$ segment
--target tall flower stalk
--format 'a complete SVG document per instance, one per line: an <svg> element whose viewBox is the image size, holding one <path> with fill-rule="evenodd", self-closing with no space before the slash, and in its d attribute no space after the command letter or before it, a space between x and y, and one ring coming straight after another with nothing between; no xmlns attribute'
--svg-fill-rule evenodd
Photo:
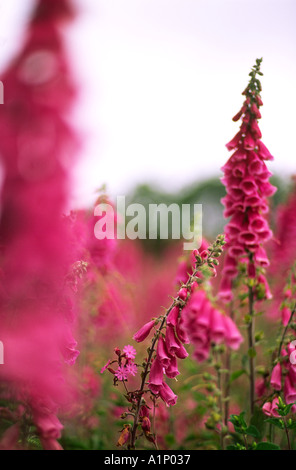
<svg viewBox="0 0 296 470"><path fill-rule="evenodd" d="M0 382L8 387L3 396L15 403L22 402L22 411L17 418L19 422L34 424L43 449L62 449L58 441L63 427L56 415L68 403L71 391L66 364L73 364L79 354L74 337L76 304L70 284L66 281L73 262L77 261L76 254L71 246L72 236L62 216L68 205L68 195L71 177L69 168L77 149L77 136L67 118L76 94L76 87L72 78L62 34L60 29L65 22L73 17L73 8L69 0L39 0L28 28L23 47L2 75L5 91L5 102L0 110L0 151L4 174L1 196L0 241L1 272L0 309L0 326L2 339L5 344L6 359L0 370ZM19 427L25 431L24 442L32 426ZM12 430L14 435L18 427L14 426Z"/></svg>
<svg viewBox="0 0 296 470"><path fill-rule="evenodd" d="M258 77L263 75L260 69L262 59L257 59L255 64L250 73L250 81L243 93L245 100L241 109L233 118L235 122L241 119L242 123L239 131L231 141L226 146L229 151L234 152L222 169L224 173L222 181L226 188L227 195L221 200L225 207L224 216L230 219L225 228L227 250L222 274L223 278L220 290L220 297L229 302L233 297L233 281L238 276L241 262L245 265L246 282L248 293L248 312L246 319L248 330L248 342L250 393L250 413L254 413L255 389L255 327L254 306L256 300L270 297L269 288L263 270L270 264L263 246L272 236L266 216L269 210L267 198L273 195L277 189L268 182L271 175L264 161L274 159L261 140L262 135L257 121L261 118L260 108L263 103L260 95L261 89L261 84Z"/></svg>
<svg viewBox="0 0 296 470"><path fill-rule="evenodd" d="M156 399L160 398L169 406L176 405L177 397L166 382L166 378L175 378L179 373L176 360L186 358L188 354L184 346L189 341L182 312L189 301L193 292L201 281L200 272L205 264L215 273L215 266L219 265L217 259L222 253L222 249L225 243L224 236L220 235L214 243L201 253L195 250L195 266L187 281L183 284L165 314L146 323L134 336L134 340L139 343L144 341L150 334L155 329L149 348L147 350L148 355L142 365L142 369L140 385L136 390L128 391L125 377L120 376L125 386L126 397L130 405L127 413L122 417L131 416L133 423L124 425L118 445L126 444L129 449L134 449L139 433L139 428L146 438L156 446L156 436L151 431L149 413L149 408L146 403L149 396L155 404ZM102 371L107 368L116 376L117 372L109 367L112 362L108 362Z"/></svg>

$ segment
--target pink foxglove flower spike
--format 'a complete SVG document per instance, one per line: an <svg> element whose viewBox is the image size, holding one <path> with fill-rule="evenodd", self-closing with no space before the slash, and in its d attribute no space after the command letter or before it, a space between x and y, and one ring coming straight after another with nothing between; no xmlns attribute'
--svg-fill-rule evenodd
<svg viewBox="0 0 296 470"><path fill-rule="evenodd" d="M225 228L226 240L226 256L223 271L223 286L221 286L220 297L227 301L231 300L233 294L231 288L232 280L238 275L238 265L241 258L247 255L248 272L254 277L256 273L255 268L267 266L268 262L263 246L272 236L266 217L268 210L267 198L273 195L276 189L269 181L270 174L264 161L274 159L261 140L262 135L257 122L262 117L259 108L263 104L260 96L261 86L257 74L262 75L260 69L261 59L257 59L256 64L250 74L251 78L248 86L243 93L246 98L240 111L232 120L237 121L242 118L240 130L232 140L226 145L227 149L234 152L222 169L224 173L222 181L226 188L226 196L221 200L225 207L224 216L230 219Z"/></svg>

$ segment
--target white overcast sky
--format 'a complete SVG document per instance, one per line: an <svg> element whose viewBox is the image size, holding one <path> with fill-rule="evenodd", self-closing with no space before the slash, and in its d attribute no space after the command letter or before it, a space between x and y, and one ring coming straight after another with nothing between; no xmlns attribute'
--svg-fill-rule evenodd
<svg viewBox="0 0 296 470"><path fill-rule="evenodd" d="M239 124L231 122L232 116L240 109L243 99L242 92L248 81L248 74L257 57L263 57L262 97L264 103L260 125L264 142L276 159L268 165L270 170L287 176L296 172L295 129L296 87L296 0L75 0L80 12L76 21L67 34L74 72L81 88L81 97L76 109L77 124L85 136L85 148L75 169L75 189L72 202L79 205L94 201L94 191L105 183L111 196L124 195L138 183L154 183L169 191L175 191L205 177L220 175L220 168L230 155L224 146L238 130ZM20 38L35 0L0 0L0 66L2 70L21 44Z"/></svg>

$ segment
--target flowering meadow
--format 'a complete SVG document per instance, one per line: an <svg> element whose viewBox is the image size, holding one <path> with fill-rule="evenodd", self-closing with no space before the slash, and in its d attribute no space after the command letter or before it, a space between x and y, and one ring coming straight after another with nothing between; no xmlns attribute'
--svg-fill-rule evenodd
<svg viewBox="0 0 296 470"><path fill-rule="evenodd" d="M3 171L0 214L0 450L230 450L296 450L296 179L287 180L287 196L275 205L276 186L271 183L273 157L263 141L259 125L264 94L261 88L264 61L258 58L242 86L242 107L232 119L238 127L236 135L225 145L230 154L222 169L221 185L225 190L221 203L224 221L223 229L212 238L206 234L193 250L184 250L182 239L162 245L161 250L150 250L141 240L109 236L95 237L95 225L118 227L121 217L107 193L101 190L93 207L68 210L72 187L72 168L83 155L83 139L68 119L79 92L70 67L62 30L76 15L70 0L38 0L21 49L1 76L6 98L0 108L0 152ZM111 214L98 214L94 209L100 203L114 208Z"/></svg>

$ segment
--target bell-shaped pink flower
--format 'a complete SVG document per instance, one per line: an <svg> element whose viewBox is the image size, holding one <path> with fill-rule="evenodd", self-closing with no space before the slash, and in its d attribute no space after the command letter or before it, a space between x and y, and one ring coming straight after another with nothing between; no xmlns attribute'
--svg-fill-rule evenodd
<svg viewBox="0 0 296 470"><path fill-rule="evenodd" d="M228 251L231 258L235 259L241 256L245 253L244 249L242 245L237 244L237 245L230 246Z"/></svg>
<svg viewBox="0 0 296 470"><path fill-rule="evenodd" d="M181 318L178 322L176 326L176 333L179 340L184 344L189 344L190 342L190 340L186 331L185 326L184 320Z"/></svg>
<svg viewBox="0 0 296 470"><path fill-rule="evenodd" d="M256 119L260 119L261 118L261 114L256 104L257 103L254 103L252 104L250 109L252 113Z"/></svg>
<svg viewBox="0 0 296 470"><path fill-rule="evenodd" d="M281 365L280 363L277 363L275 367L274 367L272 371L270 383L271 385L275 390L280 391L282 387L281 380L282 376Z"/></svg>
<svg viewBox="0 0 296 470"><path fill-rule="evenodd" d="M237 263L236 259L231 256L228 253L225 258L224 267L224 273L230 278L234 278L237 274L238 272Z"/></svg>
<svg viewBox="0 0 296 470"><path fill-rule="evenodd" d="M40 435L45 439L57 439L61 437L61 433L63 426L58 419L55 414L37 411L33 415L34 422L37 428Z"/></svg>
<svg viewBox="0 0 296 470"><path fill-rule="evenodd" d="M223 276L222 279L218 295L219 299L223 300L225 302L229 302L232 300L233 296L232 289L232 285L231 278L228 276Z"/></svg>
<svg viewBox="0 0 296 470"><path fill-rule="evenodd" d="M196 362L201 363L208 359L210 350L210 345L208 342L208 344L198 348L194 350L193 355L193 357L198 361Z"/></svg>
<svg viewBox="0 0 296 470"><path fill-rule="evenodd" d="M219 311L214 308L213 307L211 312L210 331L210 335L211 339L214 343L218 344L222 343L225 337L225 326L224 322L223 317Z"/></svg>
<svg viewBox="0 0 296 470"><path fill-rule="evenodd" d="M262 267L268 267L270 264L266 252L263 247L259 246L255 252L254 255L256 262Z"/></svg>
<svg viewBox="0 0 296 470"><path fill-rule="evenodd" d="M177 339L175 333L174 329L172 326L168 325L166 329L166 333L165 338L166 343L168 352L171 355L175 355L176 353L180 348L180 344Z"/></svg>
<svg viewBox="0 0 296 470"><path fill-rule="evenodd" d="M270 417L275 417L279 418L280 416L277 410L278 403L278 399L277 397L273 399L272 402L267 402L263 405L262 410L264 413L265 414Z"/></svg>
<svg viewBox="0 0 296 470"><path fill-rule="evenodd" d="M241 133L239 131L232 140L226 144L226 146L228 150L232 150L238 147L238 146L242 139Z"/></svg>
<svg viewBox="0 0 296 470"><path fill-rule="evenodd" d="M281 316L283 325L286 326L287 326L291 316L291 310L286 306L284 306L281 311Z"/></svg>
<svg viewBox="0 0 296 470"><path fill-rule="evenodd" d="M245 136L243 144L244 148L244 149L249 150L254 150L256 146L256 142L252 135L249 133Z"/></svg>
<svg viewBox="0 0 296 470"><path fill-rule="evenodd" d="M166 323L169 325L176 327L178 321L179 313L179 307L175 306L176 307L173 307L169 314L168 314Z"/></svg>
<svg viewBox="0 0 296 470"><path fill-rule="evenodd" d="M255 138L256 139L260 139L262 136L262 134L258 125L257 121L254 118L251 122L251 126L252 133Z"/></svg>
<svg viewBox="0 0 296 470"><path fill-rule="evenodd" d="M150 333L155 323L154 319L141 327L133 337L133 339L137 342L141 342L145 340Z"/></svg>
<svg viewBox="0 0 296 470"><path fill-rule="evenodd" d="M187 296L188 292L186 288L181 288L178 293L178 296L183 300L185 300Z"/></svg>
<svg viewBox="0 0 296 470"><path fill-rule="evenodd" d="M256 153L252 153L250 159L248 167L249 174L253 176L260 175L264 170L264 166L263 162L259 159Z"/></svg>
<svg viewBox="0 0 296 470"><path fill-rule="evenodd" d="M242 178L245 176L246 172L246 163L243 161L238 161L233 167L231 171L234 177Z"/></svg>
<svg viewBox="0 0 296 470"><path fill-rule="evenodd" d="M286 404L290 404L296 402L296 392L295 388L292 383L289 375L287 375L285 379L284 388L284 396Z"/></svg>
<svg viewBox="0 0 296 470"><path fill-rule="evenodd" d="M177 338L176 337L177 343L179 343L179 349L177 349L176 353L175 351L176 356L180 359L185 359L189 355L187 351L183 345L179 342Z"/></svg>
<svg viewBox="0 0 296 470"><path fill-rule="evenodd" d="M235 324L231 318L225 315L226 316L223 316L225 331L225 338L227 346L234 350L238 350L240 346L243 341L243 338Z"/></svg>
<svg viewBox="0 0 296 470"><path fill-rule="evenodd" d="M170 406L174 406L175 405L177 401L177 397L171 389L166 383L167 382L163 382L162 386L159 391L159 395L160 397L166 404Z"/></svg>
<svg viewBox="0 0 296 470"><path fill-rule="evenodd" d="M271 413L271 402L265 402L263 406L262 405L262 410L264 414L270 417L272 416Z"/></svg>
<svg viewBox="0 0 296 470"><path fill-rule="evenodd" d="M274 417L280 417L280 416L277 410L279 402L278 397L277 397L273 399L271 405L271 415Z"/></svg>
<svg viewBox="0 0 296 470"><path fill-rule="evenodd" d="M262 141L259 141L257 145L258 145L258 155L264 160L274 160L274 158L270 153L266 146L264 145Z"/></svg>
<svg viewBox="0 0 296 470"><path fill-rule="evenodd" d="M152 363L149 376L149 387L150 385L158 387L162 385L164 370L164 368L158 356L156 356L156 357Z"/></svg>
<svg viewBox="0 0 296 470"><path fill-rule="evenodd" d="M167 368L171 361L171 355L168 353L166 344L162 336L160 336L159 340L158 338L157 351L157 356L163 367Z"/></svg>
<svg viewBox="0 0 296 470"><path fill-rule="evenodd" d="M256 380L255 386L256 396L259 398L261 398L265 393L267 389L265 382L266 381L262 378L260 378Z"/></svg>
<svg viewBox="0 0 296 470"><path fill-rule="evenodd" d="M201 330L197 329L191 332L191 341L197 349L204 347L206 345L208 345L209 341L209 331ZM192 329L194 329L194 325L192 325Z"/></svg>
<svg viewBox="0 0 296 470"><path fill-rule="evenodd" d="M7 428L4 432L0 440L0 450L13 450L17 449L18 442L20 437L20 428L18 423Z"/></svg>
<svg viewBox="0 0 296 470"><path fill-rule="evenodd" d="M174 378L178 375L180 374L177 364L177 358L173 356L165 369L165 374L170 378Z"/></svg>
<svg viewBox="0 0 296 470"><path fill-rule="evenodd" d="M249 177L243 179L240 185L240 187L247 196L249 196L256 195L257 187L257 186L256 182L254 178L249 176Z"/></svg>

